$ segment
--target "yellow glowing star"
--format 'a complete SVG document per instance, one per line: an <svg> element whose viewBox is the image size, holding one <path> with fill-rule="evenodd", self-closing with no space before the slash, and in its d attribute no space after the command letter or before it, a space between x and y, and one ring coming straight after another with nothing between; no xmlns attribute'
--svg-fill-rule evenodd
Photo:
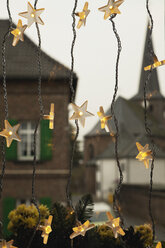
<svg viewBox="0 0 165 248"><path fill-rule="evenodd" d="M120 220L119 216L118 218L113 218L113 217L110 212L105 213L107 214L108 220L105 224L107 226L111 228L114 234L114 237L117 238L119 233L120 235L124 236L125 234L125 233L121 227L120 226Z"/></svg>
<svg viewBox="0 0 165 248"><path fill-rule="evenodd" d="M16 46L19 41L19 40L24 41L24 35L23 37L24 32L27 27L27 25L23 25L22 27L22 22L20 18L18 21L17 28L11 31L11 32L14 36L14 37L12 45L15 46Z"/></svg>
<svg viewBox="0 0 165 248"><path fill-rule="evenodd" d="M136 142L137 150L138 148L139 153L136 157L136 159L138 159L140 161L144 162L144 164L147 170L149 167L149 160L152 160L153 159L152 155L152 151L149 149L149 145L147 144L143 147L140 143Z"/></svg>
<svg viewBox="0 0 165 248"><path fill-rule="evenodd" d="M110 131L110 129L108 125L108 120L112 119L112 116L111 115L107 116L105 116L104 110L102 106L100 106L100 111L98 112L97 113L101 121L101 129L107 129L105 130Z"/></svg>
<svg viewBox="0 0 165 248"><path fill-rule="evenodd" d="M8 121L6 119L4 122L5 128L4 130L0 132L0 136L2 136L6 138L7 147L11 147L10 146L13 140L20 141L21 141L20 137L18 136L17 131L20 126L20 124L18 124L12 127Z"/></svg>
<svg viewBox="0 0 165 248"><path fill-rule="evenodd" d="M70 235L70 239L72 239L80 235L83 236L85 236L86 232L91 229L95 227L95 225L93 224L89 224L91 223L87 220L84 224L80 224L82 223L80 222L77 223L77 227L72 228L74 232Z"/></svg>
<svg viewBox="0 0 165 248"><path fill-rule="evenodd" d="M72 106L74 111L75 111L71 117L70 116L70 120L79 120L82 126L84 127L85 125L85 118L90 116L94 116L93 114L87 111L87 107L88 101L85 101L80 107L73 103L71 103Z"/></svg>
<svg viewBox="0 0 165 248"><path fill-rule="evenodd" d="M14 241L12 240L11 240L7 242L5 241L7 240L2 240L0 243L0 248L16 248L16 247L12 245Z"/></svg>
<svg viewBox="0 0 165 248"><path fill-rule="evenodd" d="M165 60L160 61L159 62L157 57L155 54L153 58L154 62L152 65L151 65L144 67L144 70L147 71L153 69L154 69L165 64Z"/></svg>
<svg viewBox="0 0 165 248"><path fill-rule="evenodd" d="M76 13L77 16L81 18L80 19L78 23L77 28L79 28L84 24L85 27L86 23L86 19L90 12L90 10L88 8L88 2L86 2L84 6L83 11L81 12Z"/></svg>
<svg viewBox="0 0 165 248"><path fill-rule="evenodd" d="M156 248L162 248L162 246L161 242L158 242L156 246Z"/></svg>
<svg viewBox="0 0 165 248"><path fill-rule="evenodd" d="M49 115L44 115L44 117L42 117L46 120L49 120L50 121L49 124L49 129L54 129L54 103L51 103L50 111Z"/></svg>
<svg viewBox="0 0 165 248"><path fill-rule="evenodd" d="M119 0L115 2L114 0L108 0L108 4L104 6L99 8L100 11L105 12L104 17L105 20L113 14L121 14L121 13L118 8L124 1L125 0Z"/></svg>
<svg viewBox="0 0 165 248"><path fill-rule="evenodd" d="M28 27L29 27L35 22L39 24L45 25L44 24L44 23L40 17L40 16L45 9L44 8L38 9L34 9L32 5L31 6L30 2L28 2L28 10L27 12L23 12L19 13L20 16L25 18L28 19Z"/></svg>
<svg viewBox="0 0 165 248"><path fill-rule="evenodd" d="M39 225L38 229L42 231L41 237L42 236L43 238L43 243L46 244L47 244L48 239L49 235L52 231L51 225L53 217L51 214L48 219L45 220L45 224L43 225Z"/></svg>

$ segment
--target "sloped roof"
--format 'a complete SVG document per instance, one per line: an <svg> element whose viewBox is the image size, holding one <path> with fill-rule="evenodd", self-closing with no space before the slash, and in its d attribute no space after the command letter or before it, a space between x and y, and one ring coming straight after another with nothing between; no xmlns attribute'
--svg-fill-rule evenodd
<svg viewBox="0 0 165 248"><path fill-rule="evenodd" d="M6 61L7 79L17 80L21 79L28 80L33 80L38 78L38 74L37 57L36 52L37 54L37 46L24 34L24 42L19 41L16 47L12 46L13 35L9 35L11 36L7 39L6 46ZM41 52L42 74L42 78L46 80L63 80L68 81L70 74L70 69L66 67L52 58L42 51ZM9 22L8 20L0 20L0 44L2 44L3 38L7 31L8 30ZM76 88L77 78L76 74L74 74L74 88ZM0 79L2 76L2 66L0 66ZM0 52L0 61L2 61L2 55Z"/></svg>
<svg viewBox="0 0 165 248"><path fill-rule="evenodd" d="M131 99L136 100L142 100L144 95L144 84L146 80L148 73L149 72L144 71L144 67L149 65L150 63L148 48L149 30L149 28L147 28L145 44L144 48L143 59L142 64L140 81L138 93ZM164 98L160 91L159 82L158 78L157 69L154 69L152 72L151 77L149 83L146 88L146 92L148 96L151 94L152 94L152 99L160 99ZM153 47L153 42L152 44L152 49Z"/></svg>
<svg viewBox="0 0 165 248"><path fill-rule="evenodd" d="M141 136L134 138L136 137L131 136L126 132L122 132L122 134L119 138L118 151L119 157L120 159L125 158L134 158L137 156L138 152L136 145L136 142L138 142L144 146L146 143L150 144L150 139L145 136ZM111 142L105 151L95 158L96 160L109 159L115 159L114 144L115 143ZM159 146L155 145L155 150L157 159L158 158L165 158L165 153Z"/></svg>
<svg viewBox="0 0 165 248"><path fill-rule="evenodd" d="M144 110L142 106L133 101L124 99L123 97L118 97L115 103L115 107L114 108L116 116L118 120L119 129L120 133L122 129L125 128L129 133L134 134L140 134L138 135L145 133L144 124ZM152 114L148 114L148 121L152 130L153 134L159 136L164 136L165 138L165 130L163 126L162 128L159 122L154 118ZM110 135L103 129L101 129L100 123L100 119L92 130L84 137L86 137L98 135ZM111 126L112 130L116 131L115 130L114 120L113 119L109 121L109 125ZM106 115L110 115L111 114L110 107L106 113Z"/></svg>

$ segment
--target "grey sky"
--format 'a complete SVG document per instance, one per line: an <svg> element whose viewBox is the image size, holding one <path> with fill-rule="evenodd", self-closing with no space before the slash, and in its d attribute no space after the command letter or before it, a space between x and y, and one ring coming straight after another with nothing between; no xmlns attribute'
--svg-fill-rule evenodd
<svg viewBox="0 0 165 248"><path fill-rule="evenodd" d="M106 111L111 102L115 81L115 65L117 50L117 44L113 33L111 24L109 20L104 21L102 12L98 11L98 8L106 4L108 0L89 0L89 8L91 11L87 19L87 26L77 30L77 39L75 49L75 71L79 78L79 82L76 100L77 105L81 105L86 100L88 100L88 110L93 113L96 114L101 104ZM122 14L115 17L116 26L121 38L123 50L121 55L119 75L119 89L118 94L128 99L137 92L141 68L142 57L147 21L147 14L145 6L146 0L126 0L120 7ZM70 49L72 38L72 32L71 25L72 21L71 14L74 2L73 0L62 0L58 1L52 0L38 0L38 8L45 8L45 12L41 16L46 25L40 26L42 41L42 49L55 59L67 66L70 67ZM153 15L154 21L153 41L156 54L160 60L165 59L164 42L164 0L150 0L150 8ZM10 0L10 5L13 19L16 23L19 17L17 14L27 9L27 1L17 0ZM80 138L91 129L94 124L98 121L98 117L97 116L86 119L86 127L80 129ZM165 95L164 76L165 66L158 69L161 89ZM26 34L36 43L37 39L35 24L31 28L27 29ZM1 18L7 18L6 1L4 0L1 3ZM81 12L85 1L79 1L77 10ZM24 24L27 20L22 18ZM30 1L32 5L34 1Z"/></svg>

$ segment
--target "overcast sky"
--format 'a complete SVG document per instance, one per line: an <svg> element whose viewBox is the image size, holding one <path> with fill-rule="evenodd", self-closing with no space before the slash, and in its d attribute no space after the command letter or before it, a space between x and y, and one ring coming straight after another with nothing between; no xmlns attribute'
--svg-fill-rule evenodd
<svg viewBox="0 0 165 248"><path fill-rule="evenodd" d="M117 45L110 21L103 19L104 12L98 11L98 8L106 4L108 0L89 0L89 8L91 11L87 19L87 26L77 30L77 38L75 48L75 71L79 78L76 101L76 105L80 105L86 100L88 100L88 110L97 116L86 119L86 127L80 129L80 138L89 131L98 120L97 113L99 106L103 106L106 111L109 108L112 98L115 81L115 66L117 50ZM123 49L122 50L119 72L119 89L118 94L126 98L130 98L137 92L138 88L140 73L141 69L142 57L145 39L145 35L148 17L145 6L146 0L127 0L119 7L122 14L117 16L115 19L117 30L120 35ZM42 41L42 49L51 56L58 61L69 67L71 62L70 55L70 48L72 40L72 31L71 27L72 21L71 13L74 5L74 0L39 0L37 8L46 8L41 17L45 23L44 27L40 25ZM150 0L150 8L153 15L154 23L153 39L155 52L160 60L165 59L165 53L164 46L165 42L164 27L164 0ZM10 0L10 6L13 19L16 24L19 17L17 14L27 10L27 1L23 0ZM161 90L165 96L165 85L164 81L165 71L165 66L158 69ZM26 34L35 42L37 42L37 37L35 25L26 30ZM6 0L1 1L1 17L7 19ZM79 0L77 11L81 11L86 0ZM22 18L24 24L27 20ZM35 3L31 0L31 4Z"/></svg>

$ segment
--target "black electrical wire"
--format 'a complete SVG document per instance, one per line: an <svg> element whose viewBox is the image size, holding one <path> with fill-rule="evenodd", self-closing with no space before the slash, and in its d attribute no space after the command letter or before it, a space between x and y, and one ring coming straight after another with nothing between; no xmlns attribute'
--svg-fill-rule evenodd
<svg viewBox="0 0 165 248"><path fill-rule="evenodd" d="M148 73L147 76L146 80L144 84L144 115L145 129L147 134L150 138L151 144L151 149L153 158L151 164L150 179L149 198L148 209L149 207L149 215L152 223L153 241L154 243L155 237L155 224L152 212L152 200L153 182L154 165L155 155L155 145L151 129L150 129L148 124L147 105L147 98L146 89L148 84L149 84L152 73L152 66L151 69L147 72L145 73ZM153 62L154 52L152 46L152 39L151 39L153 28L154 22L151 13L149 9L149 0L146 0L146 7L150 20L149 34L148 43L148 48L150 59L151 65Z"/></svg>
<svg viewBox="0 0 165 248"><path fill-rule="evenodd" d="M115 140L115 155L116 161L120 176L119 182L115 190L113 201L115 211L121 219L122 225L124 224L123 221L123 217L121 216L119 204L119 196L123 180L123 175L122 170L120 164L118 150L119 134L119 130L118 121L116 117L114 107L118 89L118 83L119 79L118 78L119 64L120 54L122 49L121 42L119 35L116 29L115 23L113 19L115 18L116 14L112 14L109 20L111 21L112 25L113 31L117 40L118 47L116 63L115 76L115 85L113 97L111 105L111 113L114 119L115 129L116 127Z"/></svg>
<svg viewBox="0 0 165 248"><path fill-rule="evenodd" d="M37 155L36 146L37 148L37 133L39 126L41 120L44 114L44 108L42 98L42 77L42 73L41 54L41 37L39 28L38 23L35 23L37 32L38 39L37 56L38 74L38 100L40 111L40 117L38 121L37 122L34 132L34 138L33 147L34 155L33 162L33 166L32 185L32 198L31 202L33 203L36 208L38 212L38 220L34 229L34 231L28 244L27 248L30 248L32 242L36 232L41 219L41 215L39 207L37 203L35 192L35 185L36 173ZM35 0L34 7L36 9L38 1L39 0Z"/></svg>
<svg viewBox="0 0 165 248"><path fill-rule="evenodd" d="M7 39L10 35L10 33L12 29L12 20L9 3L9 0L7 0L6 5L7 3L7 9L9 20L9 26L7 31L3 38L2 45L2 82L4 98L4 104L5 120L8 120L8 103L7 92L6 75L6 43ZM5 175L6 163L6 145L5 138L2 138L1 149L1 156L2 166L0 178L0 199L2 198L3 184L3 180ZM1 227L1 231L0 232L2 237L3 235L3 226L2 222L0 222Z"/></svg>
<svg viewBox="0 0 165 248"><path fill-rule="evenodd" d="M74 69L74 48L76 40L77 35L76 34L76 23L75 12L77 7L78 1L79 0L75 0L73 9L72 14L73 21L72 24L73 38L71 46L71 62L70 79L69 84L71 92L71 102L74 103L75 95L75 90L73 85ZM72 171L74 159L75 150L76 146L76 142L79 134L79 129L78 120L75 120L76 132L75 137L73 143L71 157L69 171L68 180L66 188L66 192L67 202L68 206L72 208L74 211L74 207L72 201L71 191L70 189L71 187ZM76 217L77 219L77 214Z"/></svg>

